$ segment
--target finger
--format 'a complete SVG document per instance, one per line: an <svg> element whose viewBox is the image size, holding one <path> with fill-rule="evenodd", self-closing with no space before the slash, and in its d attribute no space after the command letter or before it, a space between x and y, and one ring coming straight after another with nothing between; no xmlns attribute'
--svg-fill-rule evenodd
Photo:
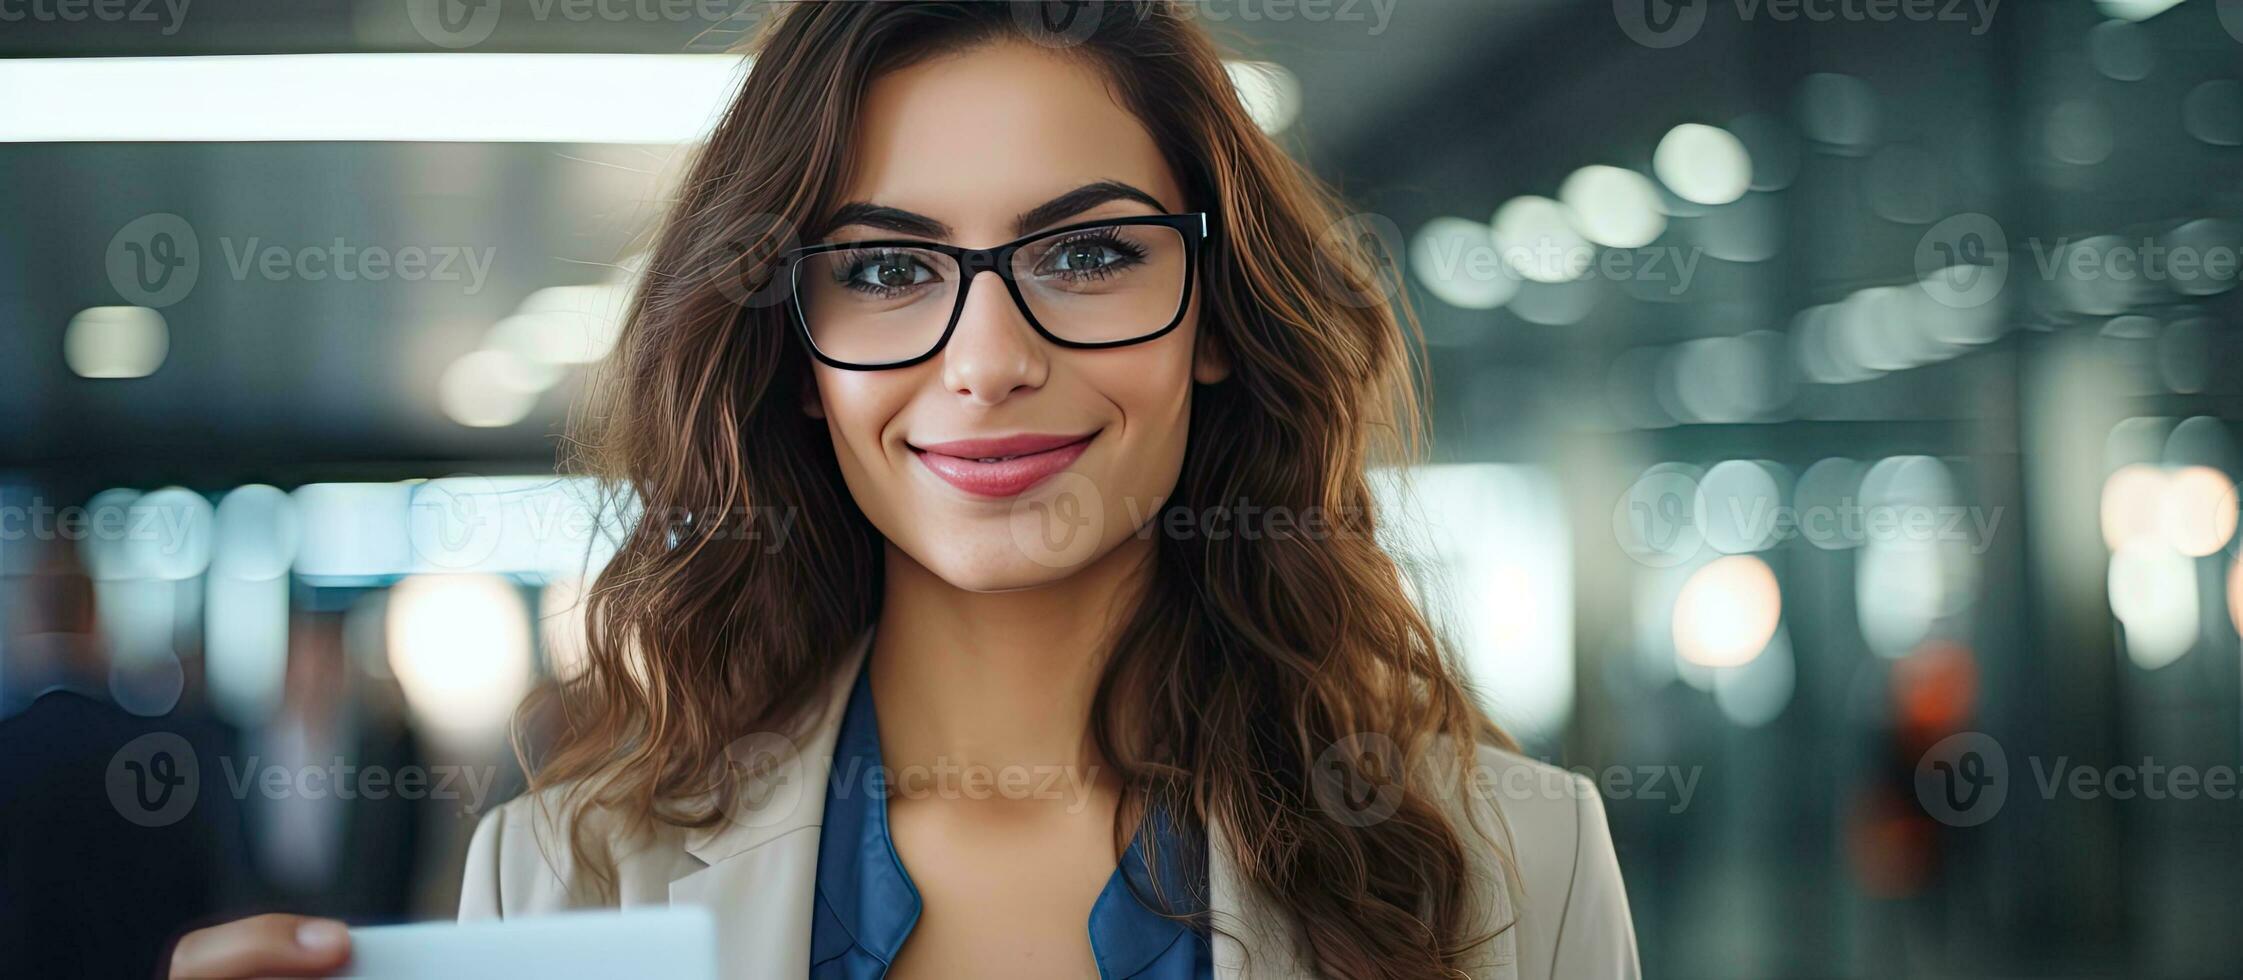
<svg viewBox="0 0 2243 980"><path fill-rule="evenodd" d="M260 976L299 977L325 977L343 966L349 960L349 936L344 924L335 920L269 913L190 933L181 940L172 960L172 978L206 980Z"/></svg>

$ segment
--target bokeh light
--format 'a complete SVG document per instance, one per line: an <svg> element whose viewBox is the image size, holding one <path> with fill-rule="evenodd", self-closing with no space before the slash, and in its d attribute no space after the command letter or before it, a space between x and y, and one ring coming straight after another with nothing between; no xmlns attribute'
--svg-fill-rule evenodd
<svg viewBox="0 0 2243 980"><path fill-rule="evenodd" d="M464 741L486 736L503 727L532 680L531 635L527 609L515 587L501 577L481 575L421 575L401 580L390 593L387 617L388 663L416 716L439 735Z"/></svg>
<svg viewBox="0 0 2243 980"><path fill-rule="evenodd" d="M1574 227L1579 223L1569 208L1555 200L1536 196L1521 196L1505 203L1496 211L1491 224L1493 237L1504 263L1523 278L1539 283L1566 283L1580 278L1587 270L1594 256L1591 246Z"/></svg>
<svg viewBox="0 0 2243 980"><path fill-rule="evenodd" d="M2165 523L2160 509L2166 500L2167 477L2158 467L2142 464L2133 464L2121 468L2106 479L2102 490L2100 507L2102 536L2107 549L2115 553L2133 542L2160 534Z"/></svg>
<svg viewBox="0 0 2243 980"><path fill-rule="evenodd" d="M1660 180L1681 199L1703 205L1722 205L1737 201L1750 188L1752 180L1752 161L1742 141L1726 130L1705 124L1690 123L1674 127L1660 142L1653 156L1653 168Z"/></svg>
<svg viewBox="0 0 2243 980"><path fill-rule="evenodd" d="M1581 234L1591 242L1614 248L1635 248L1651 244L1664 230L1668 221L1660 209L1659 194L1648 178L1633 171L1595 164L1575 171L1560 188L1559 200L1570 209Z"/></svg>
<svg viewBox="0 0 2243 980"><path fill-rule="evenodd" d="M1500 308L1519 291L1519 280L1500 259L1490 226L1459 217L1447 216L1433 219L1419 229L1410 246L1409 263L1413 275L1425 289L1444 302L1461 309L1482 310Z"/></svg>
<svg viewBox="0 0 2243 980"><path fill-rule="evenodd" d="M546 383L545 376L533 363L509 351L486 349L467 353L451 364L440 377L439 402L447 415L463 426L482 428L510 426L526 418L536 403L538 394Z"/></svg>
<svg viewBox="0 0 2243 980"><path fill-rule="evenodd" d="M2109 602L2113 613L2124 626L2124 649L2134 664L2148 671L2167 666L2191 650L2198 639L2198 602L2193 562L2157 539L2137 539L2116 550L2108 569Z"/></svg>
<svg viewBox="0 0 2243 980"><path fill-rule="evenodd" d="M169 352L168 328L164 317L156 310L134 306L107 306L85 309L71 319L65 331L64 356L69 368L80 377L96 379L128 379L149 376L161 367Z"/></svg>
<svg viewBox="0 0 2243 980"><path fill-rule="evenodd" d="M2236 484L2219 470L2206 466L2188 466L2166 477L2158 507L2159 521L2166 543L2180 554L2192 557L2208 556L2222 549L2234 535L2239 516Z"/></svg>
<svg viewBox="0 0 2243 980"><path fill-rule="evenodd" d="M1676 599L1673 630L1676 653L1682 661L1705 667L1739 667L1760 656L1774 636L1781 613L1781 592L1773 571L1758 556L1730 555L1708 563L1690 575Z"/></svg>

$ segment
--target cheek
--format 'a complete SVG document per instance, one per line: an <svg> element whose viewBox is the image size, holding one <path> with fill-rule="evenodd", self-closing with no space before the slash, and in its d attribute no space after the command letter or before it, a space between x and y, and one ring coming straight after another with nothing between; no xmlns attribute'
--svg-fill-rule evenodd
<svg viewBox="0 0 2243 980"><path fill-rule="evenodd" d="M899 490L891 485L885 437L891 424L911 398L915 384L905 376L917 374L914 370L863 372L841 370L818 366L816 384L825 424L847 490L865 512L877 519L891 509L891 500Z"/></svg>
<svg viewBox="0 0 2243 980"><path fill-rule="evenodd" d="M883 452L882 440L889 423L910 399L916 384L906 376L917 375L915 370L866 372L835 369L820 365L817 369L816 384L827 427L834 440L837 454L844 458L877 456Z"/></svg>
<svg viewBox="0 0 2243 980"><path fill-rule="evenodd" d="M1166 441L1169 436L1181 440L1188 416L1191 375L1190 358L1167 350L1147 350L1142 352L1130 351L1131 356L1099 364L1094 385L1119 408L1127 426L1144 430L1125 434L1147 441ZM1185 338L1177 337L1177 350L1189 351Z"/></svg>
<svg viewBox="0 0 2243 980"><path fill-rule="evenodd" d="M1172 491L1188 437L1193 382L1191 354L1194 331L1180 329L1166 338L1140 347L1092 354L1081 370L1089 385L1116 408L1123 424L1110 469L1097 477L1125 496L1150 500L1165 498Z"/></svg>

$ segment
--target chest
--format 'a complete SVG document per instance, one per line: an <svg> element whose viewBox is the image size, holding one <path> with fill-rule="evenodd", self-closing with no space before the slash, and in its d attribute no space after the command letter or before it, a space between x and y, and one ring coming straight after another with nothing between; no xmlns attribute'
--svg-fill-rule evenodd
<svg viewBox="0 0 2243 980"><path fill-rule="evenodd" d="M905 980L967 976L995 978L1095 978L1100 975L1087 922L1116 867L1109 814L1009 811L1002 803L967 814L962 807L898 801L889 810L894 845L921 897L920 915L889 976Z"/></svg>

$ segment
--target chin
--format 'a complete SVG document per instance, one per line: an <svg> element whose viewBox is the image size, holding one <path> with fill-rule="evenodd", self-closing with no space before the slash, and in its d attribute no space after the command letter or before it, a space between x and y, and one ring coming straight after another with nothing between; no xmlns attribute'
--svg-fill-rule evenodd
<svg viewBox="0 0 2243 980"><path fill-rule="evenodd" d="M981 593L998 593L1034 588L1067 579L1088 562L1069 563L1050 560L1052 555L1032 555L1015 543L1007 528L1000 522L968 539L925 543L925 547L905 550L932 574L958 590Z"/></svg>

